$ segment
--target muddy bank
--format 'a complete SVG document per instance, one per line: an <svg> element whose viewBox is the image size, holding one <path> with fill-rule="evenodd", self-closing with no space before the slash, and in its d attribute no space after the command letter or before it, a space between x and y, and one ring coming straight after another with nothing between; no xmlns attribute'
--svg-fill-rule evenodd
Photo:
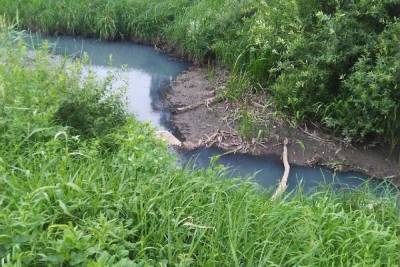
<svg viewBox="0 0 400 267"><path fill-rule="evenodd" d="M191 149L201 146L214 146L232 153L249 153L255 155L281 155L284 137L289 139L288 154L290 163L302 166L313 166L322 165L338 171L357 171L372 177L389 179L400 186L400 169L395 159L390 157L388 148L377 146L365 147L349 145L325 132L316 125L310 126L294 126L274 116L274 107L265 105L265 96L254 97L244 103L232 103L219 96L227 81L228 74L225 70L217 69L211 80L208 68L193 67L180 75L171 86L167 99L172 115L172 123L187 149ZM245 139L239 134L237 114L239 109L251 110L255 114L260 114L267 130L263 137Z"/></svg>

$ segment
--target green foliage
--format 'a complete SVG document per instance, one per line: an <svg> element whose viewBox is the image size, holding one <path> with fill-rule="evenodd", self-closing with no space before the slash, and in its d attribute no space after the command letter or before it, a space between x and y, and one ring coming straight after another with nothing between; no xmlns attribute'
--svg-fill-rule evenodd
<svg viewBox="0 0 400 267"><path fill-rule="evenodd" d="M246 94L252 93L253 88L248 74L244 72L233 71L229 78L227 82L226 89L224 92L225 97L232 101L236 101Z"/></svg>
<svg viewBox="0 0 400 267"><path fill-rule="evenodd" d="M350 5L336 11L333 16L318 11L312 19L312 25L305 25L307 31L298 38L288 53L287 58L283 65L283 71L276 84L274 84L272 89L278 98L277 104L290 111L300 113L299 119L309 118L313 115L319 117L324 115L320 112L315 112L317 106L327 105L339 94L342 89L342 81L352 72L352 68L359 57L375 46L375 41L377 37L377 33L371 27L367 27L365 22L357 17L366 16L357 5Z"/></svg>
<svg viewBox="0 0 400 267"><path fill-rule="evenodd" d="M105 39L115 39L119 38L126 39L139 39L142 41L154 41L162 39L164 26L173 20L183 7L190 4L191 0L176 0L172 1L156 0L125 0L111 1L105 0L83 1L78 0L66 1L39 0L35 1L25 0L0 0L0 14L5 14L10 18L18 18L19 26L54 34L68 34L90 36L95 36Z"/></svg>
<svg viewBox="0 0 400 267"><path fill-rule="evenodd" d="M221 41L224 40L223 45L230 40L231 35L238 26L242 17L243 7L248 1L227 0L223 1L217 0L205 0L203 1L198 1L195 5L191 6L185 10L184 15L180 16L168 27L167 32L168 39L170 39L178 46L182 48L189 53L190 57L199 62L205 58L216 58L215 46L221 45ZM221 47L219 50L223 50Z"/></svg>
<svg viewBox="0 0 400 267"><path fill-rule="evenodd" d="M93 78L86 80L83 89L73 90L68 91L66 96L54 114L53 120L57 123L66 126L71 127L74 134L84 137L102 136L108 133L112 129L125 124L127 115L125 111L125 105L122 103L120 95L112 91L112 89L108 83L101 85L93 80L95 79Z"/></svg>
<svg viewBox="0 0 400 267"><path fill-rule="evenodd" d="M105 39L129 39L157 43L163 43L181 50L192 59L201 62L212 59L216 59L234 70L230 88L233 92L226 94L233 100L259 87L269 89L278 109L292 115L297 121L310 120L320 121L348 139L356 141L364 141L378 138L394 145L399 141L398 132L399 127L398 112L400 104L395 92L398 85L398 79L394 78L389 82L382 82L382 75L396 75L396 48L383 50L396 45L393 31L400 15L400 2L396 0L368 1L318 0L260 0L194 0L97 0L93 1L67 0L54 1L48 0L0 0L0 11L10 20L14 19L20 27L52 33L73 34L99 37ZM371 98L359 100L361 96L372 93ZM371 84L365 80L374 80Z"/></svg>
<svg viewBox="0 0 400 267"><path fill-rule="evenodd" d="M393 133L399 131L398 108L400 104L399 99L393 92L397 91L398 81L394 78L385 78L392 80L388 83L379 85L371 81L387 75L396 76L397 63L390 58L396 58L398 52L394 49L388 49L384 46L396 47L395 33L387 34L397 23L395 17L399 15L396 9L400 4L392 1L364 1L348 2L332 1L328 4L322 5L318 0L314 4L310 1L298 1L303 6L309 4L309 14L302 17L303 33L297 37L288 50L280 69L281 73L271 88L277 107L294 115L297 120L303 120L308 119L321 121L350 140L361 141L377 137L395 145L400 138Z"/></svg>
<svg viewBox="0 0 400 267"><path fill-rule="evenodd" d="M303 31L298 16L298 9L295 1L285 1L273 0L271 1L261 1L261 4L254 6L256 7L254 15L250 16L244 20L244 25L240 32L238 39L241 47L241 53L236 64L242 67L252 76L254 80L268 86L274 81L280 72L282 61L298 35Z"/></svg>
<svg viewBox="0 0 400 267"><path fill-rule="evenodd" d="M399 141L400 125L400 92L399 88L400 80L400 64L398 59L400 56L400 49L398 45L400 41L400 24L396 22L388 27L377 39L377 44L373 52L361 57L354 67L354 71L344 83L344 89L333 105L328 108L328 115L326 118L326 123L335 128L343 129L344 135L354 137L369 137L369 135L383 135L393 144ZM350 119L349 113L354 117Z"/></svg>
<svg viewBox="0 0 400 267"><path fill-rule="evenodd" d="M95 77L81 78L82 67L75 63L60 61L47 55L46 49L29 52L23 43L11 43L9 39L19 40L18 34L11 34L0 25L0 263L4 266L237 266L295 265L308 266L396 266L400 261L400 222L396 200L389 192L379 197L367 189L349 193L326 190L307 196L297 193L286 199L271 201L269 192L263 192L251 182L224 179L220 172L212 169L192 171L179 168L163 142L153 139L153 130L147 125L141 124L132 118L127 118L114 125L100 123L100 135L95 124L91 126L96 130L92 138L78 138L75 131L84 131L80 124L74 128L63 126L53 120L56 116L68 125L81 118L60 111L67 106L68 100L79 105L72 110L83 116L85 121L108 118L106 112L112 113L110 119L120 119L123 104L114 99L106 101L108 94L104 94L106 85L95 82ZM104 154L104 144L114 147Z"/></svg>
<svg viewBox="0 0 400 267"><path fill-rule="evenodd" d="M250 112L246 110L242 111L240 111L238 118L237 117L238 123L238 127L240 135L249 140L253 138L259 138L264 137L268 134L269 130L270 130L268 125L264 125L264 121L261 122L255 115Z"/></svg>

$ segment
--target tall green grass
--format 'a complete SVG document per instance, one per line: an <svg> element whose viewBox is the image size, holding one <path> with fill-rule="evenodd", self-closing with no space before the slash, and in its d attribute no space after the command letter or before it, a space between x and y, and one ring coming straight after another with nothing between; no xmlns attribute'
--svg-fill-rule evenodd
<svg viewBox="0 0 400 267"><path fill-rule="evenodd" d="M124 115L123 104L109 89L108 82L96 81L96 77L89 77L82 81L80 75L80 64L50 57L44 48L32 54L20 40L18 33L12 33L0 22L0 265L5 266L294 266L396 266L400 264L400 219L395 197L388 193L378 197L369 190L337 193L327 190L307 196L297 192L286 199L271 201L269 193L262 190L252 183L225 179L219 168L193 171L178 168L173 157L168 152L165 144L153 138L153 131L150 127ZM76 122L69 112L61 112L71 105L80 115Z"/></svg>
<svg viewBox="0 0 400 267"><path fill-rule="evenodd" d="M148 42L154 42L163 40L163 29L165 25L173 21L176 16L181 12L183 8L191 4L191 0L176 0L172 1L154 0L129 0L107 1L103 0L87 1L59 1L43 0L37 1L21 0L15 1L5 0L1 0L0 5L0 13L4 13L11 19L18 22L19 25L34 30L39 30L47 33L56 34L67 34L99 37L103 39L133 39Z"/></svg>
<svg viewBox="0 0 400 267"><path fill-rule="evenodd" d="M16 22L20 27L55 34L70 34L99 37L105 39L128 39L143 42L161 44L170 48L175 48L191 59L200 62L217 60L232 70L233 80L249 81L249 85L238 88L234 82L228 93L228 98L236 100L257 90L265 90L269 92L277 108L299 122L307 120L318 121L349 141L362 142L382 141L391 144L394 150L399 143L400 121L399 110L400 98L397 92L399 67L396 60L400 53L397 45L400 11L400 2L391 0L374 1L300 0L200 0L196 1L186 0L58 0L0 0L0 14L5 14L8 20Z"/></svg>

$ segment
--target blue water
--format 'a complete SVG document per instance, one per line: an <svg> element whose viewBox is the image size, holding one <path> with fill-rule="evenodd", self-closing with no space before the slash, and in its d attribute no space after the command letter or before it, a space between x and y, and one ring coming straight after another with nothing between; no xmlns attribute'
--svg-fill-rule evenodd
<svg viewBox="0 0 400 267"><path fill-rule="evenodd" d="M184 162L188 162L188 168L200 168L209 166L214 156L219 156L217 163L229 167L228 175L232 177L246 177L266 187L276 186L279 182L284 172L284 168L280 159L274 156L255 156L244 154L230 154L224 155L224 151L217 148L203 148L183 155ZM288 190L294 190L300 185L307 191L311 190L320 186L327 184L333 185L338 189L345 189L354 188L366 182L362 175L353 172L343 173L335 173L325 168L319 167L311 168L292 165L288 181Z"/></svg>
<svg viewBox="0 0 400 267"><path fill-rule="evenodd" d="M66 37L44 37L50 43L50 48L55 54L80 58L85 54L89 56L90 68L99 78L106 78L110 72L114 73L117 77L113 82L113 87L118 88L125 85L127 88L128 111L135 115L140 121L149 121L158 128L163 129L168 125L168 112L163 112L163 101L164 95L168 86L175 77L189 66L186 62L174 59L154 50L153 48L128 42L112 42L102 41L95 39L77 38L64 36ZM32 35L33 46L43 43L43 38L38 35Z"/></svg>
<svg viewBox="0 0 400 267"><path fill-rule="evenodd" d="M80 57L85 53L89 56L91 68L99 78L105 78L110 71L118 74L118 79L114 81L113 86L118 87L126 83L128 106L129 111L142 121L148 121L158 128L163 129L169 129L169 114L163 106L163 99L168 86L178 74L188 68L189 64L183 61L177 60L159 52L150 47L126 42L110 42L93 39L66 37L45 37L52 44L53 51L57 54ZM266 187L276 186L283 174L283 167L280 159L270 156L254 156L243 154L231 154L221 156L217 163L229 167L228 176L250 178ZM288 183L289 190L295 189L300 183L307 191L324 184L332 184L339 188L350 188L355 187L365 182L365 178L356 173L335 173L324 168L316 168L292 166ZM201 168L210 166L210 160L214 157L225 153L217 148L203 148L187 153L177 152L179 158L191 168ZM34 43L42 42L40 36Z"/></svg>

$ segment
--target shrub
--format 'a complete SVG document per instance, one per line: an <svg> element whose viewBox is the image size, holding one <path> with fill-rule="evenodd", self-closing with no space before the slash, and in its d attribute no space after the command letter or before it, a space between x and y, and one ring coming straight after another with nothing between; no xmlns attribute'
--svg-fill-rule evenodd
<svg viewBox="0 0 400 267"><path fill-rule="evenodd" d="M386 30L379 36L376 48L369 54L361 58L354 67L354 71L344 83L344 89L340 95L331 106L328 107L328 114L325 120L328 125L334 128L343 129L343 135L355 138L364 138L376 136L382 136L390 143L395 144L399 141L400 125L400 64L399 60L400 54L400 23L396 22L388 26Z"/></svg>
<svg viewBox="0 0 400 267"><path fill-rule="evenodd" d="M225 40L224 36L232 36L228 33L237 29L237 24L240 23L242 2L234 0L206 0L202 1L198 1L195 5L188 7L182 15L175 19L173 23L167 28L166 33L168 39L173 41L175 45L182 48L189 53L189 56L195 60L201 61L205 58L215 58L216 56L214 49L214 45L222 40Z"/></svg>
<svg viewBox="0 0 400 267"><path fill-rule="evenodd" d="M244 20L244 25L240 30L239 45L241 46L239 55L236 64L247 71L256 82L260 82L265 86L270 86L279 74L282 62L286 56L288 51L297 37L302 31L302 25L299 20L298 9L295 1L291 0L287 1L272 0L267 2L262 1L260 5L255 5L256 7L254 15L249 17Z"/></svg>
<svg viewBox="0 0 400 267"><path fill-rule="evenodd" d="M385 28L392 28L395 23L386 0L378 3L368 2L339 2L333 1L328 10L318 5L314 5L314 11L309 13L308 18L303 19L304 27L304 33L295 40L289 50L282 65L282 70L280 76L271 88L278 107L294 115L297 120L320 120L328 126L339 131L344 137L357 141L365 141L367 137L380 137L392 143L397 139L393 133L399 129L396 113L400 102L393 94L398 85L396 79L391 79L390 83L382 84L382 74L396 73L395 62L390 58L395 58L398 52L394 49L389 49L385 46L395 46L396 41L395 34L387 34ZM300 4L311 3L306 1L299 1ZM387 119L390 115L394 119Z"/></svg>
<svg viewBox="0 0 400 267"><path fill-rule="evenodd" d="M119 127L126 123L127 113L125 112L126 108L120 95L112 91L113 89L109 87L107 83L102 84L94 82L94 80L88 80L82 88L68 91L65 98L61 102L54 115L53 120L57 123L71 128L72 133L84 137L104 136L115 128Z"/></svg>

